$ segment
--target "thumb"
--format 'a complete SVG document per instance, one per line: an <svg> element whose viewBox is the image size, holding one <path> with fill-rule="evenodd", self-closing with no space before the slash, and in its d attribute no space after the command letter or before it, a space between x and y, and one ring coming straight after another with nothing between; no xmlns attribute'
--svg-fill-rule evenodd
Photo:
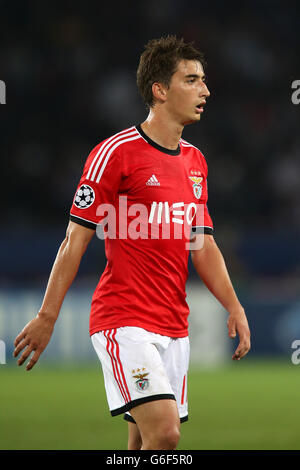
<svg viewBox="0 0 300 470"><path fill-rule="evenodd" d="M236 336L236 330L235 323L231 321L229 321L228 324L229 337L231 338L235 338Z"/></svg>

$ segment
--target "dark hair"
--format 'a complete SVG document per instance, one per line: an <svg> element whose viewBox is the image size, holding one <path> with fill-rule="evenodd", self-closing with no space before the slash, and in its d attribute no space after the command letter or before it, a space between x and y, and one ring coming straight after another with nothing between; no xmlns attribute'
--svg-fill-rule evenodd
<svg viewBox="0 0 300 470"><path fill-rule="evenodd" d="M152 39L146 44L144 52L141 55L139 65L137 71L137 83L139 91L145 103L150 109L154 104L154 99L152 91L152 86L154 82L160 82L169 87L172 76L176 71L178 64L180 60L195 60L200 61L203 67L206 66L203 54L194 47L193 43L185 43L183 38L179 39L173 35L169 35L158 39Z"/></svg>

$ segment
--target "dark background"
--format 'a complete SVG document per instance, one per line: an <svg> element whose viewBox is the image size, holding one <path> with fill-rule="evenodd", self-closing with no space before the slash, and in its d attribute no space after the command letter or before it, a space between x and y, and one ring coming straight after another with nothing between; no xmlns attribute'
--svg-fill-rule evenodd
<svg viewBox="0 0 300 470"><path fill-rule="evenodd" d="M1 200L1 235L0 280L2 286L44 285L58 248L64 236L70 207L85 160L91 149L104 138L144 120L148 114L138 94L135 75L138 61L144 45L149 39L168 34L175 34L195 43L204 54L208 63L206 72L211 96L200 123L186 127L183 137L200 148L206 157L209 169L209 209L215 225L215 237L225 257L231 275L245 305L253 303L253 296L263 302L280 297L280 305L299 297L300 259L299 239L300 229L300 131L300 105L294 105L291 100L293 80L300 79L300 18L298 2L290 1L213 2L170 0L100 2L32 1L19 2L0 1L0 79L6 82L8 104L0 106ZM83 261L78 277L83 282L91 278L94 286L105 265L103 243L95 237ZM261 313L253 306L253 318ZM191 267L191 280L197 276Z"/></svg>

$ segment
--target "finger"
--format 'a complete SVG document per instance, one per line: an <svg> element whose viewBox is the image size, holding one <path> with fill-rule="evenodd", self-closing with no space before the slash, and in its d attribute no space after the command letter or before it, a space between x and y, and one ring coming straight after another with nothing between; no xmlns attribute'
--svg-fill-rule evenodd
<svg viewBox="0 0 300 470"><path fill-rule="evenodd" d="M247 354L250 349L250 346L247 345L243 346L240 344L236 350L232 357L233 360L239 360Z"/></svg>
<svg viewBox="0 0 300 470"><path fill-rule="evenodd" d="M22 365L31 353L33 351L33 347L29 345L28 345L21 356L17 362L19 366Z"/></svg>
<svg viewBox="0 0 300 470"><path fill-rule="evenodd" d="M26 367L27 372L28 371L32 369L38 360L41 353L40 351L36 350L35 352L28 363Z"/></svg>
<svg viewBox="0 0 300 470"><path fill-rule="evenodd" d="M16 347L20 341L24 338L25 338L26 334L26 333L23 329L22 332L15 338L14 345Z"/></svg>
<svg viewBox="0 0 300 470"><path fill-rule="evenodd" d="M28 339L24 339L23 341L19 343L19 344L15 349L13 352L13 356L16 357L17 357L21 350L25 348L24 347L28 345L29 344L29 340Z"/></svg>
<svg viewBox="0 0 300 470"><path fill-rule="evenodd" d="M240 360L241 359L240 352L235 352L232 357L233 360Z"/></svg>

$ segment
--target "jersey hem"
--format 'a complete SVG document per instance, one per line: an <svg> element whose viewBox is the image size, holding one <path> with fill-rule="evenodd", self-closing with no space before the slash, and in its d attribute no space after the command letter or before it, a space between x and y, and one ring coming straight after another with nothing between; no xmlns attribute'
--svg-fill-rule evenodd
<svg viewBox="0 0 300 470"><path fill-rule="evenodd" d="M148 402L164 399L169 399L176 400L174 395L172 394L159 394L155 395L152 395L137 399L131 401L127 403L123 406L119 408L110 411L112 416L115 416L123 413L141 404Z"/></svg>
<svg viewBox="0 0 300 470"><path fill-rule="evenodd" d="M152 333L159 334L163 336L165 336L173 338L180 338L188 336L188 330L186 329L179 332L169 331L171 330L166 330L154 327L152 328L151 326L147 325L147 326L142 323L136 321L134 322L127 322L123 324L117 323L119 324L114 324L102 325L98 327L94 327L90 329L90 336L101 331L111 329L125 327L136 327L141 328Z"/></svg>

